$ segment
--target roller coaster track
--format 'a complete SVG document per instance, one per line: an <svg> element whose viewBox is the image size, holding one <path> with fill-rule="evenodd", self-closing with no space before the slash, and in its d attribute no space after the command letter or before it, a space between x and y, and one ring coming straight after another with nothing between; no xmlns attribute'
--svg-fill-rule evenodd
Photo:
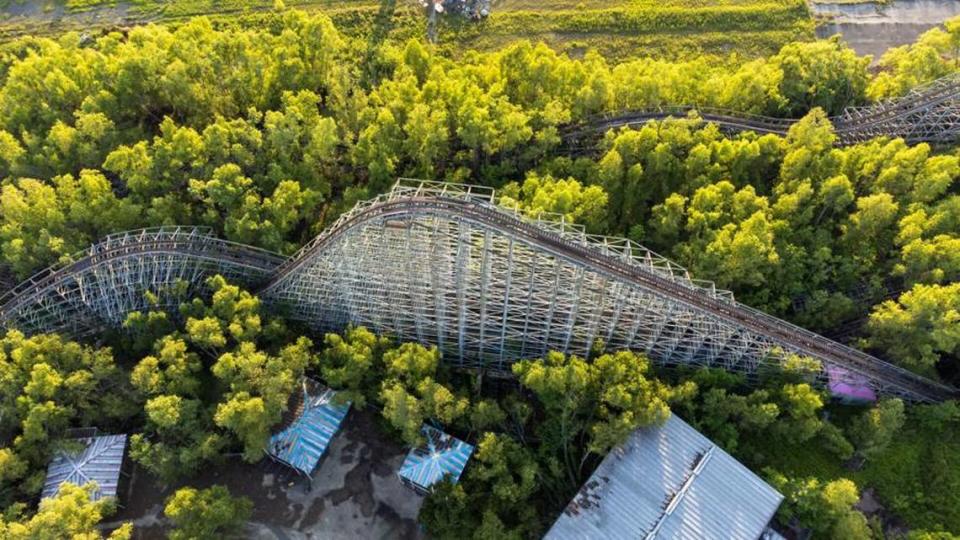
<svg viewBox="0 0 960 540"><path fill-rule="evenodd" d="M823 385L840 381L913 400L934 402L958 397L959 391L919 376L736 302L730 293L692 279L683 268L625 239L593 236L548 215L534 220L495 205L492 190L450 184L400 181L389 194L359 204L293 256L285 260L276 254L214 238L207 230L183 227L151 229L111 235L67 263L43 271L0 297L0 325L32 333L55 331L77 336L121 326L128 312L174 307L191 288L201 288L205 278L218 273L255 290L268 306L319 331L340 329L347 323L362 324L400 338L438 344L448 361L462 367L508 372L512 361L556 350L585 355L599 341L610 349L635 349L666 365L703 365L754 375L767 366L780 366L801 354L818 360L821 366L813 376Z"/></svg>
<svg viewBox="0 0 960 540"><path fill-rule="evenodd" d="M0 323L29 333L56 332L77 336L95 333L106 327L120 327L129 312L176 307L179 296L188 296L207 276L219 274L250 287L262 285L283 260L280 256L252 247L217 239L205 227L161 227L121 233L108 236L86 250L71 257L70 261L47 268L0 296ZM161 304L151 303L144 294L149 291L160 293ZM178 295L171 290L179 282L189 287Z"/></svg>
<svg viewBox="0 0 960 540"><path fill-rule="evenodd" d="M960 75L951 75L914 89L904 96L861 107L848 107L841 114L831 118L839 145L850 145L866 141L879 136L899 137L911 144L923 142L941 144L955 142L960 134ZM692 106L663 106L590 117L580 122L566 126L560 134L568 148L591 148L597 137L611 129L639 127L652 120L661 120L669 117L682 118L693 113L702 120L716 124L726 132L751 131L762 134L786 135L789 129L799 119L788 119L749 114L726 109Z"/></svg>

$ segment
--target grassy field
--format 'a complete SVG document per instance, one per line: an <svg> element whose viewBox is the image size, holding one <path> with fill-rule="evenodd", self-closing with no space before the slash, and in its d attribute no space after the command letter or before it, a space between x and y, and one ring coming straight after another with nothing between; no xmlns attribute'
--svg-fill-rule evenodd
<svg viewBox="0 0 960 540"><path fill-rule="evenodd" d="M494 49L521 37L545 42L557 49L574 53L590 48L595 48L609 58L620 59L638 55L653 55L661 57L685 57L706 52L722 54L737 52L750 56L771 54L785 42L812 38L813 26L805 3L788 0L667 0L663 1L639 0L614 2L557 0L540 2L528 0L504 0L494 15L483 24L448 24L441 32L441 41L479 49Z"/></svg>
<svg viewBox="0 0 960 540"><path fill-rule="evenodd" d="M824 481L847 477L856 482L861 489L872 488L885 508L909 527L933 530L957 530L960 526L960 470L955 465L954 457L960 450L960 435L952 429L924 429L917 423L909 421L887 449L874 459L868 460L861 470L846 469L821 445L816 443L788 451L778 448L771 448L768 456L774 469L796 477L817 477ZM834 411L844 415L851 411Z"/></svg>
<svg viewBox="0 0 960 540"><path fill-rule="evenodd" d="M614 61L649 55L668 58L681 58L703 53L724 54L736 52L749 57L773 53L785 42L813 38L813 22L805 3L800 0L493 0L493 14L480 23L448 17L441 18L439 44L448 53L455 56L468 49L491 50L518 39L542 40L557 49L575 55L592 47ZM73 30L92 31L156 22L173 24L197 15L208 15L219 25L262 25L275 16L273 0L0 0L0 40L26 34L53 35ZM415 0L285 0L286 7L328 13L346 34L362 38L375 32L400 40L425 34L426 20Z"/></svg>

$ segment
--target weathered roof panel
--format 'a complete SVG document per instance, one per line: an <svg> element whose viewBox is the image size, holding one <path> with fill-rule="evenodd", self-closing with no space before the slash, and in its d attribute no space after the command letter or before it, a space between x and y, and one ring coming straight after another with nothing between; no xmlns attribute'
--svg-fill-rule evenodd
<svg viewBox="0 0 960 540"><path fill-rule="evenodd" d="M425 491L449 474L455 482L459 479L474 449L473 446L432 427L425 425L420 429L426 440L425 445L410 450L398 472L401 479L412 483L416 486Z"/></svg>
<svg viewBox="0 0 960 540"><path fill-rule="evenodd" d="M311 475L349 410L351 403L338 404L333 400L337 393L305 378L301 391L303 395L302 402L303 410L290 425L270 438L267 450L268 455L307 476Z"/></svg>
<svg viewBox="0 0 960 540"><path fill-rule="evenodd" d="M638 429L624 445L610 452L551 528L545 538L553 540L601 538L724 539L756 539L760 537L782 501L782 495L674 414L663 425Z"/></svg>
<svg viewBox="0 0 960 540"><path fill-rule="evenodd" d="M91 495L92 500L116 496L126 445L127 435L113 435L81 438L76 440L85 446L79 453L58 452L48 466L47 475L42 492L42 498L55 497L63 483L70 483L81 486L89 482L96 482L97 488Z"/></svg>

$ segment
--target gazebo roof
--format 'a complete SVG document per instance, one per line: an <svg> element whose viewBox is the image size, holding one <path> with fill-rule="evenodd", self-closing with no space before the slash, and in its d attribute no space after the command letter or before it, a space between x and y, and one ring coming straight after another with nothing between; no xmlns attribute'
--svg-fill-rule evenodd
<svg viewBox="0 0 960 540"><path fill-rule="evenodd" d="M425 444L411 450L406 457L398 473L401 478L424 490L428 490L432 485L440 481L449 473L455 483L459 478L475 448L471 445L466 443L428 425L423 425L420 430L426 440Z"/></svg>
<svg viewBox="0 0 960 540"><path fill-rule="evenodd" d="M334 402L336 392L309 379L304 379L298 407L299 411L283 430L270 437L267 449L268 455L307 476L311 475L349 410L350 402L341 405Z"/></svg>
<svg viewBox="0 0 960 540"><path fill-rule="evenodd" d="M77 453L62 451L57 453L49 464L46 478L42 492L42 498L55 497L63 483L70 483L81 486L89 482L96 482L97 488L91 495L92 501L107 497L116 497L127 438L126 434L79 438L73 440L84 445L83 449Z"/></svg>

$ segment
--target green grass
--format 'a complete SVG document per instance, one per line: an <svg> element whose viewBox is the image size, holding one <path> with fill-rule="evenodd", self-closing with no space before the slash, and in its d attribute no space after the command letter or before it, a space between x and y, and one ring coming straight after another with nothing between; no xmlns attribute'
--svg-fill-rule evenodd
<svg viewBox="0 0 960 540"><path fill-rule="evenodd" d="M701 2L686 0L647 5L643 2L624 2L625 6L583 10L572 9L500 11L483 23L453 22L443 25L440 35L440 42L449 48L497 49L519 38L543 41L556 49L575 53L588 48L595 48L608 58L622 60L637 56L650 56L680 58L703 54L726 54L735 51L750 57L775 53L786 42L807 39L812 35L812 24L805 3L745 1L714 2L705 7Z"/></svg>
<svg viewBox="0 0 960 540"><path fill-rule="evenodd" d="M775 448L766 456L764 464L793 477L815 477L828 481L839 478L850 478L862 489L872 488L885 508L914 529L960 531L960 469L957 465L957 457L960 453L960 434L955 433L955 425L942 430L925 430L909 421L889 447L881 454L867 461L861 470L855 471L844 468L835 457L825 450L816 440L797 448Z"/></svg>
<svg viewBox="0 0 960 540"><path fill-rule="evenodd" d="M654 56L677 59L705 53L724 55L734 52L750 57L773 54L786 42L813 39L813 22L803 0L502 0L495 3L490 18L479 23L450 17L441 17L439 45L444 52L456 56L469 49L494 50L519 39L542 41L558 50L577 55L588 49L595 49L611 60L618 61L640 56ZM26 34L54 35L72 30L85 31L152 22L175 23L197 15L211 16L220 24L259 25L272 16L273 0L45 0L63 12L63 18L10 16L16 7L0 7L0 39ZM285 0L286 7L328 13L346 35L365 39L383 20L377 17L391 0ZM413 0L396 0L389 36L399 40L424 35L425 17Z"/></svg>
<svg viewBox="0 0 960 540"><path fill-rule="evenodd" d="M888 4L892 0L810 0L814 3L819 4L871 4L884 5Z"/></svg>
<svg viewBox="0 0 960 540"><path fill-rule="evenodd" d="M949 429L944 433L934 433L908 428L898 436L896 441L884 453L867 463L866 467L853 477L860 486L873 486L890 510L914 527L932 530L946 529L955 532L960 531L960 467L955 463L960 452L960 438Z"/></svg>

